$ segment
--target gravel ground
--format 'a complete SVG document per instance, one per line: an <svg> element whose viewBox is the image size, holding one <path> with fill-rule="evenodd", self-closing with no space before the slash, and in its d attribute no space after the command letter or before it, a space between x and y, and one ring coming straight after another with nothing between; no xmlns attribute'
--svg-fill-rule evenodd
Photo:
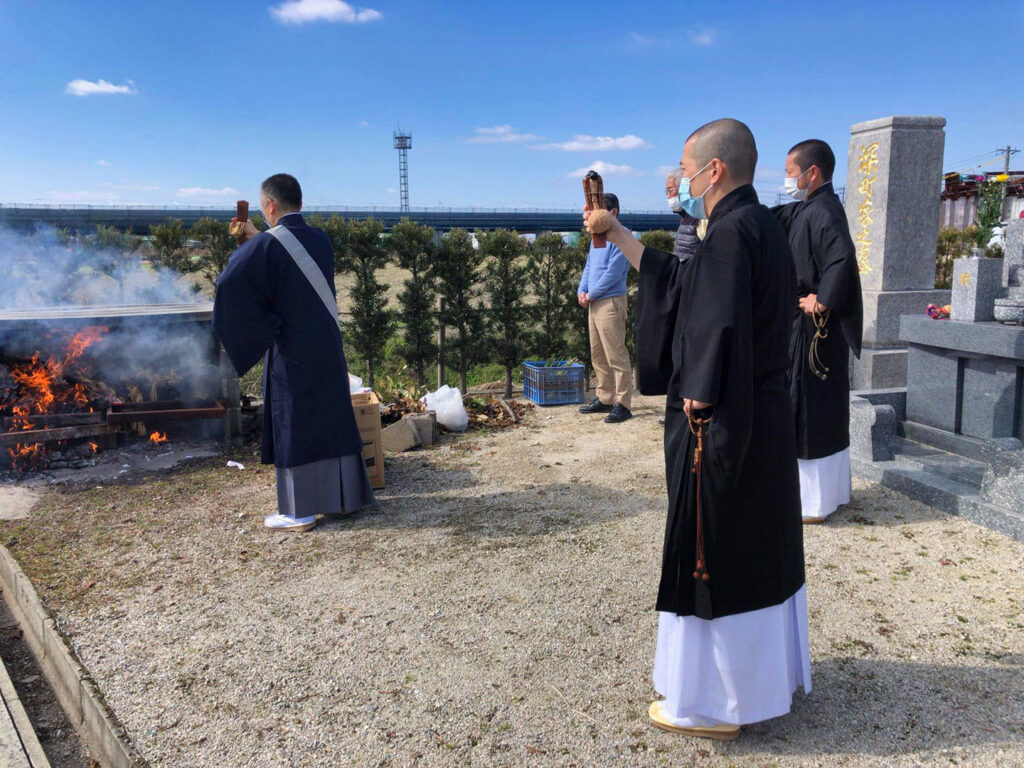
<svg viewBox="0 0 1024 768"><path fill-rule="evenodd" d="M661 733L646 722L656 625L653 609L666 506L658 398L637 398L634 421L612 426L568 408L536 409L519 429L447 438L433 449L389 457L379 509L329 522L302 536L267 533L261 518L274 508L273 472L247 454L200 461L161 475L50 492L25 520L0 522L0 534L29 573L116 713L153 766L732 766L1023 765L1024 761L1024 545L869 483L855 482L853 502L824 525L805 528L814 691L796 694L791 715L745 728L738 742L718 744ZM227 457L247 463L244 472L223 467Z"/></svg>

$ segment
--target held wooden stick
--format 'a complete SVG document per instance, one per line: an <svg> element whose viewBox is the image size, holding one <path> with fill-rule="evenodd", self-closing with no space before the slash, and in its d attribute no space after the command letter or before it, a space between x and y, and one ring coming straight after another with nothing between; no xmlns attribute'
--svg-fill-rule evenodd
<svg viewBox="0 0 1024 768"><path fill-rule="evenodd" d="M243 244L248 238L246 234L244 225L248 220L249 203L245 200L238 200L236 203L236 221L231 226L231 233L236 239L238 245Z"/></svg>
<svg viewBox="0 0 1024 768"><path fill-rule="evenodd" d="M582 180L586 206L591 210L605 210L603 183L601 176L595 170L590 170ZM607 246L607 239L604 234L592 233L592 244L599 249Z"/></svg>

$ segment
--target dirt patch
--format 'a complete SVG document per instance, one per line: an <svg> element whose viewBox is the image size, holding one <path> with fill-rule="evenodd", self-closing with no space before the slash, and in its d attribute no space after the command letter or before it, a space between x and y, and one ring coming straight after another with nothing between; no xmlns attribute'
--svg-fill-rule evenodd
<svg viewBox="0 0 1024 768"><path fill-rule="evenodd" d="M306 535L275 535L262 528L262 517L274 508L274 474L246 452L204 460L127 481L50 490L27 519L0 523L0 534L30 576L120 720L154 766L354 766L949 765L955 763L1014 766L1024 763L1024 619L1022 613L1024 545L881 488L857 481L852 504L824 525L805 530L813 692L796 694L791 715L749 727L733 744L705 744L653 730L646 721L656 627L654 607L666 506L659 399L636 398L633 420L614 426L570 408L535 408L516 429L445 437L435 448L389 457L378 509L326 522ZM229 457L247 465L243 472L223 466Z"/></svg>
<svg viewBox="0 0 1024 768"><path fill-rule="evenodd" d="M32 507L40 498L39 494L26 487L0 486L0 520L15 520L27 517Z"/></svg>

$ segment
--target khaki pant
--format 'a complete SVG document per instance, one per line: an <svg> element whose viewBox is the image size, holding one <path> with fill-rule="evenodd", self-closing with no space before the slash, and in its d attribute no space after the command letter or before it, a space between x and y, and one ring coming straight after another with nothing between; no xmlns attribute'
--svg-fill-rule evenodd
<svg viewBox="0 0 1024 768"><path fill-rule="evenodd" d="M589 333L592 362L597 381L597 395L601 402L608 405L618 402L628 409L631 405L632 381L632 372L625 340L627 313L627 295L592 300L589 306Z"/></svg>

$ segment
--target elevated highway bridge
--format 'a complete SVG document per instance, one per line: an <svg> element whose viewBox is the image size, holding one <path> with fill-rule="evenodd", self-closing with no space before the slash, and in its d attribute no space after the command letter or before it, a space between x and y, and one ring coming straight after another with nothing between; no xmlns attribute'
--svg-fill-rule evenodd
<svg viewBox="0 0 1024 768"><path fill-rule="evenodd" d="M583 228L580 210L561 209L414 208L407 212L391 207L314 207L304 209L305 214L340 215L347 219L376 218L388 230L404 216L443 233L455 228L470 230L513 229L523 234L549 232L574 232ZM187 228L204 216L227 222L234 214L234 208L186 206L149 207L139 206L118 207L77 205L0 204L0 227L18 230L30 230L41 224L86 233L94 231L100 225L111 226L140 235L148 235L151 227L171 218L180 219ZM641 232L662 229L674 230L679 224L679 217L667 211L636 211L620 214L620 220L630 229Z"/></svg>

